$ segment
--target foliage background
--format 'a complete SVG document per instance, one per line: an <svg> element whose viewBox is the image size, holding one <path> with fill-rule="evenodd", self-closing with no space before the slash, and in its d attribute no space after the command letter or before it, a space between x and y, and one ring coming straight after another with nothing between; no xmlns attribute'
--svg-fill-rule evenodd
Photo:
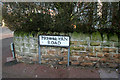
<svg viewBox="0 0 120 80"><path fill-rule="evenodd" d="M12 2L8 3L6 2L1 5L3 5L2 10L2 16L6 24L12 31L19 32L29 32L27 33L36 32L46 32L44 33L51 32L58 32L58 33L62 32L66 33L73 32L80 32L87 33L100 32L102 36L103 33L112 34L118 34L119 36L120 30L120 11L119 7L120 3L116 2L105 2L101 4L103 5L101 9L102 11L102 19L99 15L98 17L98 10L97 12L98 7L98 3L96 2L58 2L53 2L49 3L45 2L39 3L41 2L30 2L32 3L24 2L25 3L19 2L20 3L14 2Z"/></svg>

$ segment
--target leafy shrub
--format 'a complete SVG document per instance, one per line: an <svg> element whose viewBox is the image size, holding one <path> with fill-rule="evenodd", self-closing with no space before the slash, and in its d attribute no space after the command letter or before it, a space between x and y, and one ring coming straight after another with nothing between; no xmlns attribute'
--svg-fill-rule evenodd
<svg viewBox="0 0 120 80"><path fill-rule="evenodd" d="M103 3L104 8L103 9L103 18L99 18L97 15L97 12L95 6L98 4L96 3L83 3L71 2L59 3L61 2L56 3L52 2L53 3L39 3L41 2L35 3L35 2L30 3L26 2L22 3L14 3L16 2L9 3L5 2L7 3L3 3L3 7L2 14L4 20L7 26L13 31L21 32L19 31L28 32L33 32L31 31L38 32L46 32L46 33L50 31L53 32L62 32L66 33L71 32L77 32L90 33L98 31L102 34L103 32L110 33L111 33L111 31L118 34L120 31L118 25L119 27L119 23L117 22L119 19L119 17L117 17L119 13L118 10L118 3L112 3L112 5L113 11L110 12L113 12L112 21L111 20L112 24L109 28L106 27L107 21L106 22L108 14L107 11L109 5L108 4L110 3ZM95 25L95 23L96 25L99 20L98 28L96 30ZM84 9L83 7L84 5ZM75 9L76 8L78 9Z"/></svg>

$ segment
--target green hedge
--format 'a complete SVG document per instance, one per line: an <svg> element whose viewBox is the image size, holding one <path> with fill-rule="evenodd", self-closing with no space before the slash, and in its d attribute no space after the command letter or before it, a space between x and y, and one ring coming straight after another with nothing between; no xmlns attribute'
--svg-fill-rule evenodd
<svg viewBox="0 0 120 80"><path fill-rule="evenodd" d="M96 31L100 32L100 33L102 37L102 33L105 33L110 34L111 32L116 34L120 33L119 27L116 25L119 25L117 21L119 19L114 17L117 16L118 16L118 12L116 12L112 18L113 18L114 24L108 28L104 28L105 26L105 19L103 20L99 19L93 19L93 14L94 4L96 3L79 3L80 6L79 7L81 10L81 12L80 13L74 12L74 9L77 4L76 2L67 2L59 3L61 2L55 3L45 3L45 5L42 5L43 3L40 3L41 5L38 5L39 3L36 4L36 3L28 2L22 3L23 2L18 3L12 2L9 3L5 2L4 4L3 2L2 14L3 14L2 16L6 24L12 31L16 31L21 32L21 31L26 32L43 32L44 34L50 32L51 32L51 34L55 32L61 33L61 32L65 33L74 32L80 33L79 32L91 34ZM87 7L90 11L87 12L87 16L85 13L84 15L84 20L79 20L80 14L78 17L78 14L83 13L85 9L82 10L82 6L81 8L82 5L87 5L89 7ZM97 29L96 29L91 25L99 20L100 22L101 23L97 26L103 26L103 28ZM55 10L51 13L55 13L55 16L50 15L51 12L48 10L50 9ZM116 4L119 4L117 3L111 3L115 5L112 5L113 7L117 7ZM87 22L83 23L83 21L85 20ZM117 11L117 9L117 8L113 10ZM107 14L104 14L104 16L107 16ZM76 25L76 28L74 28L74 25ZM104 23L104 24L102 23L103 21ZM103 5L105 4L104 2ZM56 8L57 10L54 9ZM93 21L96 20L95 22ZM107 7L106 8L107 10Z"/></svg>

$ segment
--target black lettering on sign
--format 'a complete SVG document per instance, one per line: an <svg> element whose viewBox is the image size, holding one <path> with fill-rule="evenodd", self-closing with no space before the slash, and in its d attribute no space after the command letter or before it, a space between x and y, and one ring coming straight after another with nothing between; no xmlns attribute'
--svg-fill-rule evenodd
<svg viewBox="0 0 120 80"><path fill-rule="evenodd" d="M57 44L56 40L55 43L56 44Z"/></svg>
<svg viewBox="0 0 120 80"><path fill-rule="evenodd" d="M50 42L49 40L49 43L52 44L61 44L60 40L59 42L53 41Z"/></svg>
<svg viewBox="0 0 120 80"><path fill-rule="evenodd" d="M60 40L60 38L57 39Z"/></svg>
<svg viewBox="0 0 120 80"><path fill-rule="evenodd" d="M54 41L51 41L51 44L54 44Z"/></svg>
<svg viewBox="0 0 120 80"><path fill-rule="evenodd" d="M49 36L49 40L52 40L51 36L50 38Z"/></svg>
<svg viewBox="0 0 120 80"><path fill-rule="evenodd" d="M63 39L63 37L61 37L58 39L62 41Z"/></svg>
<svg viewBox="0 0 120 80"><path fill-rule="evenodd" d="M64 38L67 42L68 39L64 37Z"/></svg>
<svg viewBox="0 0 120 80"><path fill-rule="evenodd" d="M65 41L69 40L65 37L59 37L61 38L57 38L62 41Z"/></svg>
<svg viewBox="0 0 120 80"><path fill-rule="evenodd" d="M56 36L55 39L56 40L57 40Z"/></svg>
<svg viewBox="0 0 120 80"><path fill-rule="evenodd" d="M52 40L54 40L54 37L52 37Z"/></svg>
<svg viewBox="0 0 120 80"><path fill-rule="evenodd" d="M55 45L56 46L56 45L59 45L60 46L61 45L62 46L63 45L63 47L65 42L68 42L69 41L69 37L59 36L58 37L55 37L55 36L41 36L41 40L42 42L40 43L41 45ZM65 41L64 43L63 41ZM47 44L46 41L47 41ZM63 44L61 45L61 44ZM62 42L63 42L63 43ZM66 46L66 45L65 46Z"/></svg>
<svg viewBox="0 0 120 80"><path fill-rule="evenodd" d="M50 41L48 41L48 44L50 44Z"/></svg>
<svg viewBox="0 0 120 80"><path fill-rule="evenodd" d="M46 40L48 40L48 37L46 37Z"/></svg>
<svg viewBox="0 0 120 80"><path fill-rule="evenodd" d="M62 42L58 41L58 45L62 44L60 43Z"/></svg>
<svg viewBox="0 0 120 80"><path fill-rule="evenodd" d="M60 39L63 40L63 37Z"/></svg>
<svg viewBox="0 0 120 80"><path fill-rule="evenodd" d="M44 39L43 35L42 37L42 41Z"/></svg>
<svg viewBox="0 0 120 80"><path fill-rule="evenodd" d="M53 40L57 40L57 38L55 37L53 37Z"/></svg>

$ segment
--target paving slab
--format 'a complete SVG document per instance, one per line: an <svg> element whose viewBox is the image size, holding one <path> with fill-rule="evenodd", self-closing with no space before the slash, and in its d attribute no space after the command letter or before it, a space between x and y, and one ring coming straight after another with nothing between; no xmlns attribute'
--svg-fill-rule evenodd
<svg viewBox="0 0 120 80"><path fill-rule="evenodd" d="M0 27L0 28L2 31L0 33L5 34L13 33L13 31L12 31L6 27Z"/></svg>
<svg viewBox="0 0 120 80"><path fill-rule="evenodd" d="M15 33L6 27L0 27L0 40L6 38L13 37L13 33Z"/></svg>
<svg viewBox="0 0 120 80"><path fill-rule="evenodd" d="M0 34L0 79L1 80L2 76L2 42L1 38L2 34ZM2 28L0 28L0 33L2 32ZM1 26L0 25L0 27L1 27Z"/></svg>
<svg viewBox="0 0 120 80"><path fill-rule="evenodd" d="M98 70L100 74L100 78L102 78L102 80L107 80L107 78L111 79L110 78L116 79L114 78L118 79L119 78L119 74L114 70L106 69L100 69Z"/></svg>

